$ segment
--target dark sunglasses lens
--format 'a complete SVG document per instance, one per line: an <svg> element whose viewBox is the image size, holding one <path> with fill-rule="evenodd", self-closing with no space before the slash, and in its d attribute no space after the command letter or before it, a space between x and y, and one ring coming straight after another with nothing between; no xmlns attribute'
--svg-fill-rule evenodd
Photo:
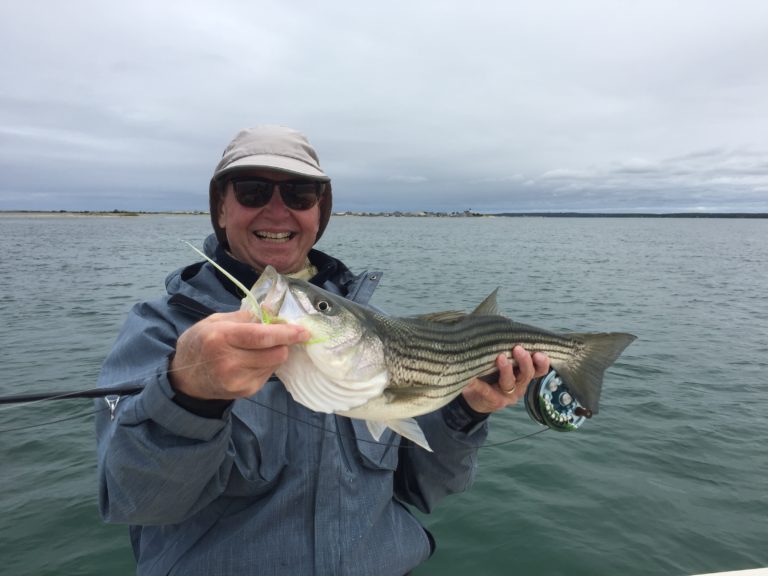
<svg viewBox="0 0 768 576"><path fill-rule="evenodd" d="M309 181L287 181L277 182L266 180L244 180L240 181L233 181L234 192L239 203L244 206L257 208L265 206L270 202L275 185L279 188L283 202L290 209L300 211L309 209L316 205L325 188L325 184L321 182Z"/></svg>
<svg viewBox="0 0 768 576"><path fill-rule="evenodd" d="M263 207L270 201L274 187L274 183L266 181L233 181L235 195L239 203L246 207Z"/></svg>
<svg viewBox="0 0 768 576"><path fill-rule="evenodd" d="M279 184L283 201L287 207L293 210L306 210L312 208L317 202L323 187L323 183L313 182L284 182Z"/></svg>

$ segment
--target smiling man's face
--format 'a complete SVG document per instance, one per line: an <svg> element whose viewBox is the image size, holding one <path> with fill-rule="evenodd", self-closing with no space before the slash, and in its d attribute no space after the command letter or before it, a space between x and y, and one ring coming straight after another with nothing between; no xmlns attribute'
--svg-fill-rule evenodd
<svg viewBox="0 0 768 576"><path fill-rule="evenodd" d="M241 206L234 193L232 182L228 182L225 194L220 204L218 219L219 226L225 229L230 251L234 257L261 272L269 264L281 273L291 273L300 270L304 267L308 253L315 243L319 226L319 203L306 210L291 210L284 203L279 193L275 189L270 200L265 206L256 208ZM265 170L254 170L241 173L237 177L252 177L268 179L277 182L297 179L296 177L280 172Z"/></svg>

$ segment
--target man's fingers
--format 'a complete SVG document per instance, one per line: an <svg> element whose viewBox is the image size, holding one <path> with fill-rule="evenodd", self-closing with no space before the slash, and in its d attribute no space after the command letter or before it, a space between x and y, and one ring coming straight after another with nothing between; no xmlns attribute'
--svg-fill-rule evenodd
<svg viewBox="0 0 768 576"><path fill-rule="evenodd" d="M245 350L258 350L272 348L276 346L288 346L308 341L311 336L308 330L300 326L288 324L235 324L226 332L227 343L233 347Z"/></svg>
<svg viewBox="0 0 768 576"><path fill-rule="evenodd" d="M522 346L518 345L513 348L512 352L512 356L517 365L516 376L516 382L525 384L534 378L534 369L532 357Z"/></svg>
<svg viewBox="0 0 768 576"><path fill-rule="evenodd" d="M500 354L497 358L496 364L499 371L498 387L500 391L506 395L512 395L516 390L516 381L513 364L510 361L505 354Z"/></svg>
<svg viewBox="0 0 768 576"><path fill-rule="evenodd" d="M254 323L254 315L248 310L242 309L234 312L218 313L210 314L203 322L211 323L216 322L231 322Z"/></svg>
<svg viewBox="0 0 768 576"><path fill-rule="evenodd" d="M248 310L229 313L215 314L194 325L180 336L169 374L173 388L192 396L202 398L230 398L251 395L258 391L277 367L288 359L289 346L309 340L311 336L305 328L288 324L260 324L254 322Z"/></svg>
<svg viewBox="0 0 768 576"><path fill-rule="evenodd" d="M550 370L550 361L549 357L545 353L537 352L532 355L533 364L535 370L534 377L538 378L542 377L547 374Z"/></svg>

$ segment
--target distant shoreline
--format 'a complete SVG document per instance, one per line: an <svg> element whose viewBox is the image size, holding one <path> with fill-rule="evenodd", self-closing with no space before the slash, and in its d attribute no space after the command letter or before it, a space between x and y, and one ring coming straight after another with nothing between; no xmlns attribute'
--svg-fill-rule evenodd
<svg viewBox="0 0 768 576"><path fill-rule="evenodd" d="M65 210L53 211L21 210L0 210L0 217L39 217L43 218L48 217L131 217L149 215L165 215L178 216L201 215L208 216L208 212L198 211L132 211L124 210L102 211L63 211Z"/></svg>
<svg viewBox="0 0 768 576"><path fill-rule="evenodd" d="M677 212L667 213L637 212L597 213L575 212L519 212L485 213L468 211L458 212L400 211L362 212L354 211L334 212L335 217L355 216L360 217L452 218L534 217L539 218L696 218L768 219L768 213L730 212L726 213L708 212ZM130 217L160 215L175 216L209 216L208 211L133 211L123 210L101 211L72 211L0 210L0 217L31 217L35 218L58 217Z"/></svg>
<svg viewBox="0 0 768 576"><path fill-rule="evenodd" d="M634 213L630 212L612 213L559 212L506 212L500 213L456 212L427 212L423 211L415 212L350 212L335 212L333 216L384 217L420 217L457 218L476 217L483 218L506 217L564 218L731 218L768 219L768 213L738 213L694 212L659 213Z"/></svg>

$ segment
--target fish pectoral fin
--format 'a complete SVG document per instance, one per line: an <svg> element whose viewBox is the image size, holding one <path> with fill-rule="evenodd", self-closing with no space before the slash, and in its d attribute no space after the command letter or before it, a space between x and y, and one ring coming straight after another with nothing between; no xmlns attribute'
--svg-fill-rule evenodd
<svg viewBox="0 0 768 576"><path fill-rule="evenodd" d="M374 439L374 440L379 441L381 437L387 428L387 423L379 421L365 420L369 432Z"/></svg>
<svg viewBox="0 0 768 576"><path fill-rule="evenodd" d="M368 430L377 441L388 427L403 437L408 439L430 452L433 452L417 421L411 417L399 420L377 421L366 420Z"/></svg>

